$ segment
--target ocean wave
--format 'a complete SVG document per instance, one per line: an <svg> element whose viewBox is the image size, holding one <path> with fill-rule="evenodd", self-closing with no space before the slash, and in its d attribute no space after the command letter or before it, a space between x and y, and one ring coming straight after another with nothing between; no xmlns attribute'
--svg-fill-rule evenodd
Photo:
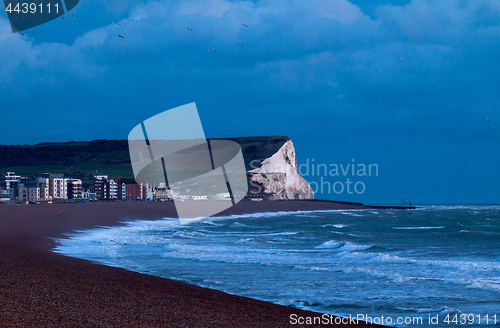
<svg viewBox="0 0 500 328"><path fill-rule="evenodd" d="M272 236L287 236L300 234L302 232L278 232L274 233L265 233L261 235Z"/></svg>
<svg viewBox="0 0 500 328"><path fill-rule="evenodd" d="M434 311L438 313L442 316L446 316L449 315L451 316L457 314L459 315L463 313L463 312L458 309L450 308L449 308L446 306L444 306L444 307L436 311Z"/></svg>
<svg viewBox="0 0 500 328"><path fill-rule="evenodd" d="M345 235L353 237L365 237L362 235L356 234L344 232L338 231L331 231L328 233L343 235Z"/></svg>
<svg viewBox="0 0 500 328"><path fill-rule="evenodd" d="M388 263L401 264L416 264L420 262L419 260L411 258L385 253L358 252L344 252L337 255L341 260L358 261L361 263L372 262L388 264ZM375 246L371 246L364 250L366 250Z"/></svg>
<svg viewBox="0 0 500 328"><path fill-rule="evenodd" d="M459 233L463 233L478 234L492 236L496 236L500 235L500 233L496 232L489 231L473 230L460 230Z"/></svg>
<svg viewBox="0 0 500 328"><path fill-rule="evenodd" d="M396 310L408 312L423 313L434 313L439 312L444 308L415 308L409 307L411 308L400 307L396 307Z"/></svg>
<svg viewBox="0 0 500 328"><path fill-rule="evenodd" d="M250 227L247 225L239 222L235 222L231 224L231 226L238 227Z"/></svg>
<svg viewBox="0 0 500 328"><path fill-rule="evenodd" d="M426 264L430 264L436 266L446 267L448 268L450 267L467 271L475 270L490 271L500 271L500 264L496 261L489 261L481 260L469 261L449 260L445 261L437 260L420 260L421 263Z"/></svg>
<svg viewBox="0 0 500 328"><path fill-rule="evenodd" d="M219 224L215 222L208 220L203 220L205 221L201 221L200 223L209 225L217 227L225 226L223 224Z"/></svg>
<svg viewBox="0 0 500 328"><path fill-rule="evenodd" d="M304 216L309 214L322 213L330 213L339 212L343 210L312 210L310 211L289 211L267 212L261 212L245 214L237 214L225 216L213 216L209 218L205 218L211 221L229 220L240 219L247 219L264 218L268 218L286 216Z"/></svg>
<svg viewBox="0 0 500 328"><path fill-rule="evenodd" d="M496 281L492 281L491 279L472 279L472 282L465 287L469 288L480 289L484 290L488 290L497 292L500 291L500 282Z"/></svg>
<svg viewBox="0 0 500 328"><path fill-rule="evenodd" d="M393 229L400 230L423 230L438 229L442 229L446 227L444 226L433 227L431 226L420 226L418 227L392 227Z"/></svg>
<svg viewBox="0 0 500 328"><path fill-rule="evenodd" d="M351 211L342 211L344 212L340 212L340 214L345 215L353 216L358 217L362 217L366 215L364 215L355 213ZM378 214L377 212L376 214Z"/></svg>
<svg viewBox="0 0 500 328"><path fill-rule="evenodd" d="M366 250L372 247L374 245L362 245L344 241L341 241L329 240L314 248L321 249L337 249L341 251L357 251Z"/></svg>
<svg viewBox="0 0 500 328"><path fill-rule="evenodd" d="M333 227L341 229L342 228L348 227L348 225L342 224L324 224L326 225L321 225L321 227Z"/></svg>
<svg viewBox="0 0 500 328"><path fill-rule="evenodd" d="M293 307L301 308L302 307L312 308L319 307L324 307L324 303L316 301L304 300L294 300L289 302L288 306Z"/></svg>
<svg viewBox="0 0 500 328"><path fill-rule="evenodd" d="M254 241L254 239L252 238L243 238L238 241L241 243L248 243Z"/></svg>
<svg viewBox="0 0 500 328"><path fill-rule="evenodd" d="M412 307L408 308L402 307L396 307L397 310L402 311L408 312L423 313L427 314L438 313L444 316L448 315L449 314L451 316L457 314L462 314L462 311L444 306L445 307L433 308L416 308Z"/></svg>
<svg viewBox="0 0 500 328"><path fill-rule="evenodd" d="M206 283L218 285L224 285L227 284L223 282L218 280L212 279L203 279L202 281Z"/></svg>
<svg viewBox="0 0 500 328"><path fill-rule="evenodd" d="M174 232L170 235L173 237L180 238L187 238L191 239L194 238L198 238L205 237L206 235L206 233L199 231L176 231L178 232Z"/></svg>
<svg viewBox="0 0 500 328"><path fill-rule="evenodd" d="M295 265L294 268L297 269L314 271L333 272L344 272L345 270L341 268L335 267L324 267L313 265Z"/></svg>
<svg viewBox="0 0 500 328"><path fill-rule="evenodd" d="M326 242L325 242L315 248L338 248L345 245L345 242L342 241L338 241L330 240Z"/></svg>
<svg viewBox="0 0 500 328"><path fill-rule="evenodd" d="M435 281L440 282L446 280L442 278L432 277L421 277L413 276L402 274L370 268L358 267L354 267L349 270L367 273L375 276L388 278L395 282L402 283L412 282L416 283L421 282Z"/></svg>

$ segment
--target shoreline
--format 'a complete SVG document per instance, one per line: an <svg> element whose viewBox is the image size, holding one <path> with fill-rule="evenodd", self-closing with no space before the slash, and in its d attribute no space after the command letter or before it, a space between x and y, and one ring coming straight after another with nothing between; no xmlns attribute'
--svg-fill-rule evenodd
<svg viewBox="0 0 500 328"><path fill-rule="evenodd" d="M204 327L301 327L290 323L290 315L295 314L304 317L320 317L324 314L275 304L163 278L94 263L52 252L56 243L52 238L66 238L68 234L101 226L118 226L127 221L161 219L165 217L176 217L174 203L138 202L110 203L19 205L0 205L0 324L28 327L99 326ZM261 212L366 209L374 208L354 203L313 201L257 202L244 201L217 216L257 213ZM364 326L378 326L359 322L359 325L339 325L343 327ZM333 325L302 325L309 327Z"/></svg>

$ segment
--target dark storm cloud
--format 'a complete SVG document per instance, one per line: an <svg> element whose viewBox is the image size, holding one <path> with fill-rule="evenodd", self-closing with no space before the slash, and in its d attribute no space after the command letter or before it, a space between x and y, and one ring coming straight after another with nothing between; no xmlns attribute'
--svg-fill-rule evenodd
<svg viewBox="0 0 500 328"><path fill-rule="evenodd" d="M374 179L365 196L373 202L408 196L423 201L463 201L467 199L463 190L475 190L478 199L492 200L500 196L492 181L499 181L499 156L490 150L500 141L499 127L500 7L497 1L292 1L209 1L106 2L96 5L82 2L73 10L79 14L78 20L58 20L42 27L61 32L20 35L0 33L0 107L4 118L18 123L4 128L1 143L28 143L52 140L85 140L95 138L125 138L130 129L139 122L164 110L193 101L197 104L208 137L282 134L290 136L298 149L300 159L316 157L324 162L350 161L354 157L378 163L387 176ZM0 17L0 31L10 28L4 16ZM349 195L325 195L325 197L354 199ZM389 199L374 190L388 189ZM479 188L476 179L489 181ZM428 191L418 183L427 180Z"/></svg>

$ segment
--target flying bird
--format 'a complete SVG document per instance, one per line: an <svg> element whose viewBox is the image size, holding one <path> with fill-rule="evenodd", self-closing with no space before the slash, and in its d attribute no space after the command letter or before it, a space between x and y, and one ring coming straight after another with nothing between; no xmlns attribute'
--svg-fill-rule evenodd
<svg viewBox="0 0 500 328"><path fill-rule="evenodd" d="M381 105L383 103L381 102L377 102L378 105Z"/></svg>
<svg viewBox="0 0 500 328"><path fill-rule="evenodd" d="M118 35L120 38L124 38L122 35L118 34Z"/></svg>
<svg viewBox="0 0 500 328"><path fill-rule="evenodd" d="M243 23L243 26L248 27L248 25Z"/></svg>
<svg viewBox="0 0 500 328"><path fill-rule="evenodd" d="M17 16L20 20L24 19L26 17Z"/></svg>
<svg viewBox="0 0 500 328"><path fill-rule="evenodd" d="M192 31L192 29L188 27L187 29L190 31Z"/></svg>
<svg viewBox="0 0 500 328"><path fill-rule="evenodd" d="M65 19L65 17L61 15L60 16L64 21Z"/></svg>
<svg viewBox="0 0 500 328"><path fill-rule="evenodd" d="M400 57L398 58L401 60L404 58Z"/></svg>
<svg viewBox="0 0 500 328"><path fill-rule="evenodd" d="M242 44L238 43L239 46L244 46Z"/></svg>
<svg viewBox="0 0 500 328"><path fill-rule="evenodd" d="M424 114L422 114L420 115L426 118L426 115Z"/></svg>
<svg viewBox="0 0 500 328"><path fill-rule="evenodd" d="M487 118L486 117L487 121L491 121L489 120L491 119Z"/></svg>
<svg viewBox="0 0 500 328"><path fill-rule="evenodd" d="M25 34L21 32L17 32L21 35L24 36Z"/></svg>
<svg viewBox="0 0 500 328"><path fill-rule="evenodd" d="M118 22L116 22L117 25L122 25Z"/></svg>
<svg viewBox="0 0 500 328"><path fill-rule="evenodd" d="M78 15L72 14L74 17L78 18Z"/></svg>
<svg viewBox="0 0 500 328"><path fill-rule="evenodd" d="M216 52L216 50L212 48L210 50L214 52Z"/></svg>
<svg viewBox="0 0 500 328"><path fill-rule="evenodd" d="M132 21L137 23L138 21L134 19L132 19Z"/></svg>

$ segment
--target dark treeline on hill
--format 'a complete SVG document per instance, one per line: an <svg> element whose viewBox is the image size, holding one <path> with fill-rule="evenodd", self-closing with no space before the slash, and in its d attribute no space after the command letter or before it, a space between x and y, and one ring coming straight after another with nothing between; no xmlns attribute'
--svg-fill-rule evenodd
<svg viewBox="0 0 500 328"><path fill-rule="evenodd" d="M69 177L82 179L85 187L91 187L94 174L105 174L113 178L129 178L133 176L128 147L128 140L112 140L102 139L85 142L41 143L34 145L0 145L0 182L3 182L5 174L9 172L27 176L39 173L62 173ZM247 170L254 168L252 161L258 163L271 156L286 142L291 139L283 136L261 136L259 137L248 137L222 138L237 142L241 146Z"/></svg>
<svg viewBox="0 0 500 328"><path fill-rule="evenodd" d="M85 142L43 143L32 145L0 145L0 182L3 182L6 172L14 172L21 175L31 175L39 173L62 173L69 177L81 179L84 183L84 187L89 188L92 184L94 173L107 174L113 177L133 177L127 140L109 140L104 139Z"/></svg>
<svg viewBox="0 0 500 328"><path fill-rule="evenodd" d="M99 155L117 151L128 151L128 145L127 140L108 140L104 139L87 142L48 143L40 143L36 145L0 145L0 168L23 166L56 165L67 166L94 160ZM127 155L122 158L109 159L109 164L130 164L130 160Z"/></svg>

